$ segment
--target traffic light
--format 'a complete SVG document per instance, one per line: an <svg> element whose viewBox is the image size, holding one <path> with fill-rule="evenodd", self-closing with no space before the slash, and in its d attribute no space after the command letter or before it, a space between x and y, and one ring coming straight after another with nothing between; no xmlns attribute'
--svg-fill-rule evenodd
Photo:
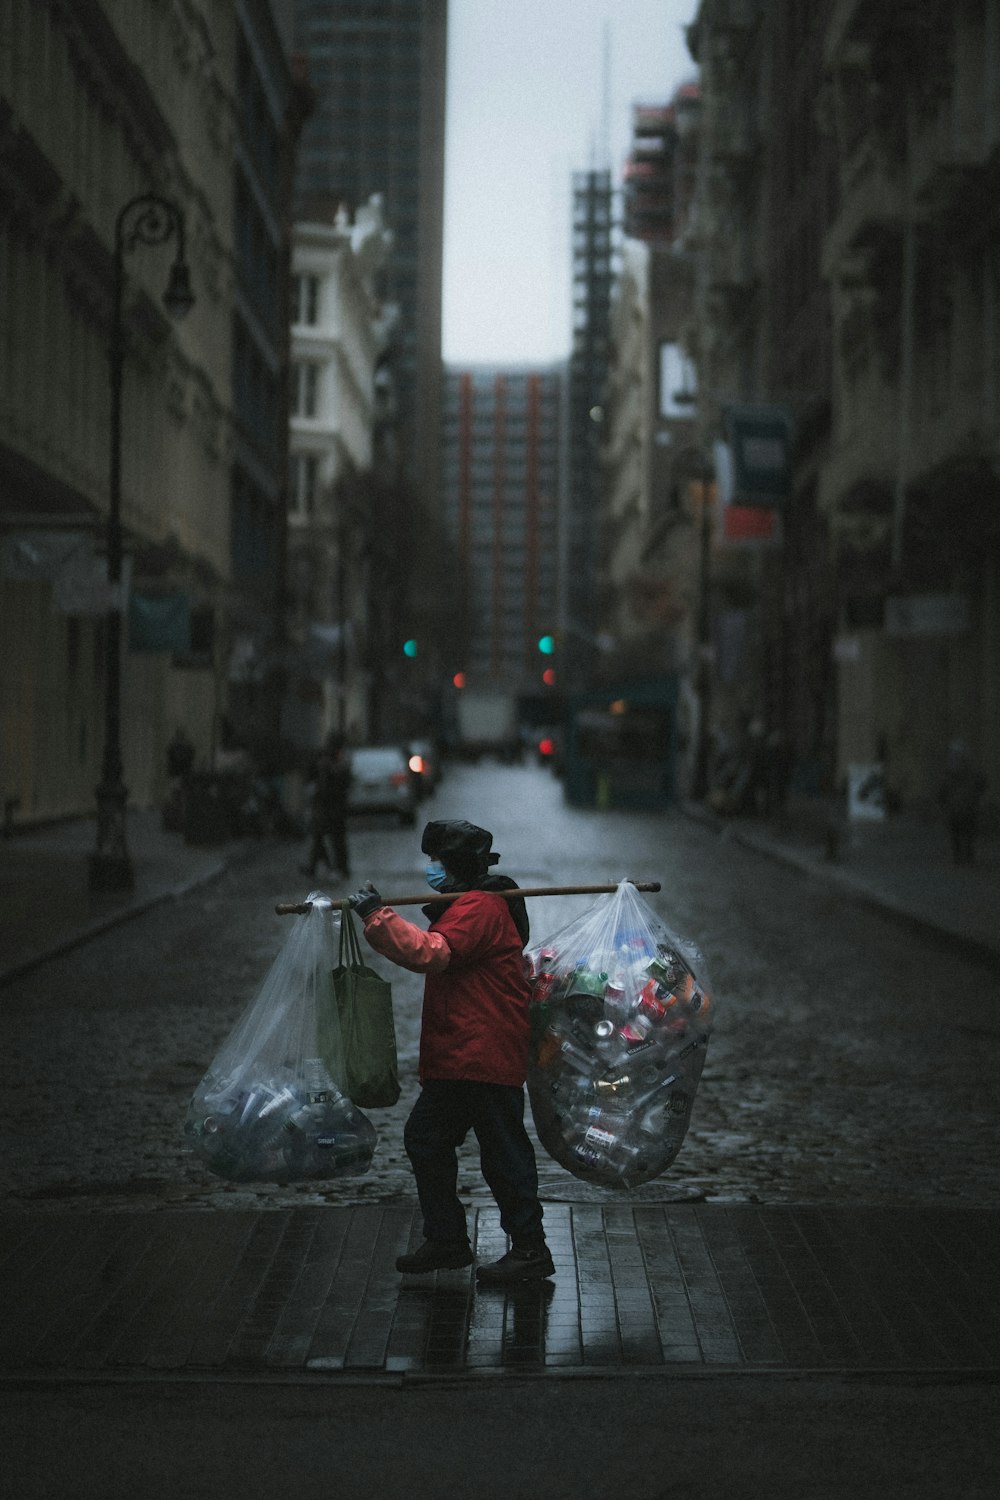
<svg viewBox="0 0 1000 1500"><path fill-rule="evenodd" d="M403 654L409 658L415 658L418 653L418 644L416 640L412 638L405 641L403 645Z"/></svg>
<svg viewBox="0 0 1000 1500"><path fill-rule="evenodd" d="M460 671L454 674L452 681L453 685L456 689L463 689L466 685L466 677L465 673Z"/></svg>
<svg viewBox="0 0 1000 1500"><path fill-rule="evenodd" d="M554 654L555 650L555 638L550 634L543 634L538 641L538 650L544 655L550 656Z"/></svg>
<svg viewBox="0 0 1000 1500"><path fill-rule="evenodd" d="M551 667L544 670L542 674L542 680L545 685L549 687L555 686L556 680L556 671Z"/></svg>

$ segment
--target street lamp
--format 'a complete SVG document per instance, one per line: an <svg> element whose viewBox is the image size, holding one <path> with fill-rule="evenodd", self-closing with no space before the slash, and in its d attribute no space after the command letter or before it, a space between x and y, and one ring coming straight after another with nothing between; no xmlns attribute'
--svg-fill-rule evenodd
<svg viewBox="0 0 1000 1500"><path fill-rule="evenodd" d="M129 889L134 885L134 873L126 843L126 799L121 748L121 640L122 610L121 587L123 543L121 517L121 418L125 347L123 319L124 257L138 245L161 245L176 237L177 250L162 301L173 318L185 317L195 302L185 255L185 225L182 210L172 201L150 192L133 198L121 210L116 220L112 322L109 361L111 399L109 501L106 539L108 594L105 640L106 695L105 700L105 732L101 782L96 789L97 813L97 844L90 858L89 888L103 891Z"/></svg>
<svg viewBox="0 0 1000 1500"><path fill-rule="evenodd" d="M710 726L712 683L711 637L711 599L712 469L706 461L700 465L695 480L700 490L699 545L699 591L697 629L697 688L699 708L691 793L695 800L703 800L708 793L711 749Z"/></svg>

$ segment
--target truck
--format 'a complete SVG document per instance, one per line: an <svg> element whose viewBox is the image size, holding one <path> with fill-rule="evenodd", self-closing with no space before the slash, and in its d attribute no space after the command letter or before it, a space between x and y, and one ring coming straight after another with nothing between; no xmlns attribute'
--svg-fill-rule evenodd
<svg viewBox="0 0 1000 1500"><path fill-rule="evenodd" d="M518 760L521 752L517 695L497 689L467 687L459 692L456 704L456 748L459 755L473 761L486 753L508 761Z"/></svg>

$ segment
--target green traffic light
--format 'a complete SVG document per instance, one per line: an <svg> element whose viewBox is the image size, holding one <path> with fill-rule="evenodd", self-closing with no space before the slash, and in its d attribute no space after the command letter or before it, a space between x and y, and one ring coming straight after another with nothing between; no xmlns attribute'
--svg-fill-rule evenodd
<svg viewBox="0 0 1000 1500"><path fill-rule="evenodd" d="M403 646L403 651L406 656L412 658L417 657L418 645L416 639L408 639Z"/></svg>
<svg viewBox="0 0 1000 1500"><path fill-rule="evenodd" d="M554 654L555 648L555 641L553 635L547 634L541 637L538 642L538 648L541 653L546 655L550 655Z"/></svg>

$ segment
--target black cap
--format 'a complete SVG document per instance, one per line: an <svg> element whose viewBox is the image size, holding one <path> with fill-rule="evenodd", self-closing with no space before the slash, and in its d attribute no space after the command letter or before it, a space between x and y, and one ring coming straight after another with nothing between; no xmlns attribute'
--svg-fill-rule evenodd
<svg viewBox="0 0 1000 1500"><path fill-rule="evenodd" d="M427 823L423 832L421 843L422 852L438 860L451 872L464 875L474 875L497 863L501 856L491 852L493 834L465 820L438 820Z"/></svg>

